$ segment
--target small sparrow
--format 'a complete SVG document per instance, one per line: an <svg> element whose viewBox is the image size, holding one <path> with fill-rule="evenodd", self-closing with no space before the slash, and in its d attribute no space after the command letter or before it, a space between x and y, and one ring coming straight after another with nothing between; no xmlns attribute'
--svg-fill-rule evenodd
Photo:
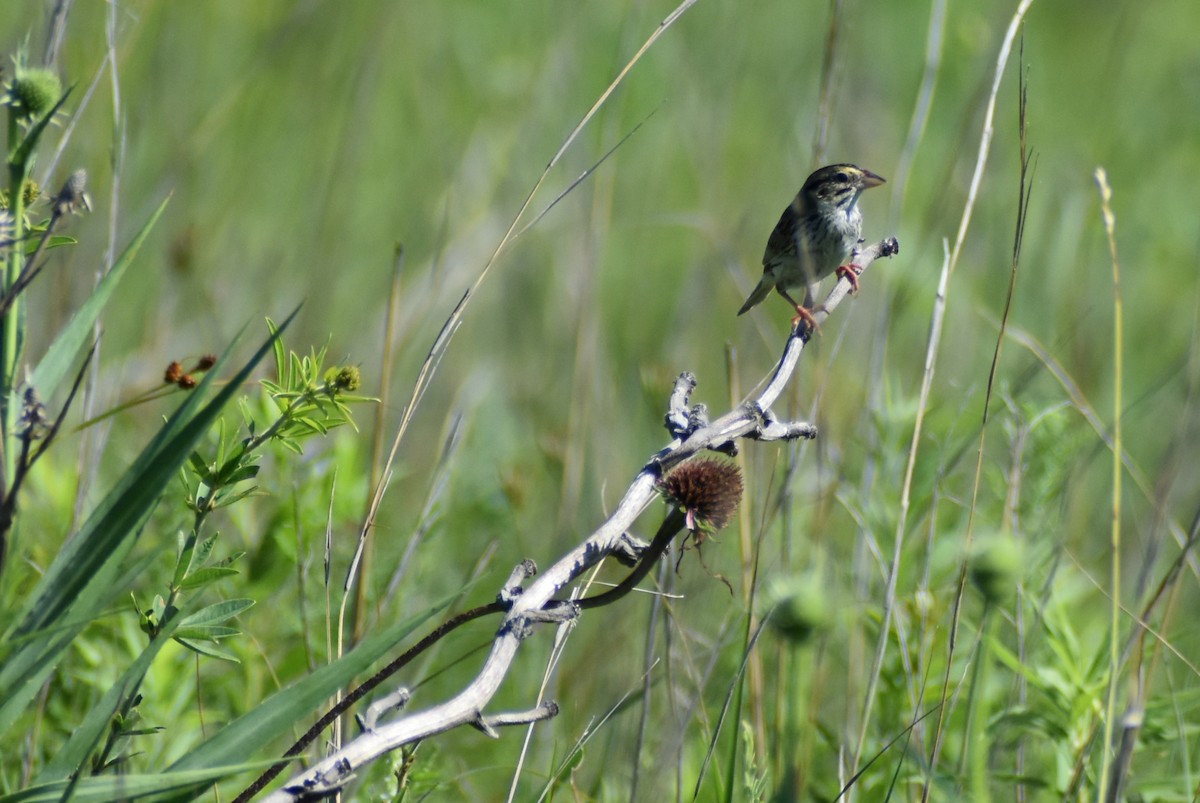
<svg viewBox="0 0 1200 803"><path fill-rule="evenodd" d="M813 330L816 326L811 309L819 281L832 273L847 277L856 292L857 276L852 267L843 264L860 241L862 226L862 215L856 201L864 190L885 183L882 177L851 164L835 164L818 169L810 175L790 205L785 209L770 236L763 257L763 276L737 314L742 315L765 299L773 288L795 308L794 328L802 321ZM797 303L789 293L800 287L805 287L804 304Z"/></svg>

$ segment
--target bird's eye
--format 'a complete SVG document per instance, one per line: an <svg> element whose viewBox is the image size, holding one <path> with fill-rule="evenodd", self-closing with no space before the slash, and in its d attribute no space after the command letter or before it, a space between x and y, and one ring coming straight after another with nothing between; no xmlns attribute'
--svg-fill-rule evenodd
<svg viewBox="0 0 1200 803"><path fill-rule="evenodd" d="M836 181L840 183L848 183L849 179L847 174L844 172L838 172L835 177Z"/></svg>

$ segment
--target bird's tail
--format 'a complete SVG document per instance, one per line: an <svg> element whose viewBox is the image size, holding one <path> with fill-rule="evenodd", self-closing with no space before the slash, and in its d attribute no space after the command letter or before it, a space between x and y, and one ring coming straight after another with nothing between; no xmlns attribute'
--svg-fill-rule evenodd
<svg viewBox="0 0 1200 803"><path fill-rule="evenodd" d="M773 287L773 283L769 282L765 275L760 281L737 313L740 316L764 300L769 294Z"/></svg>

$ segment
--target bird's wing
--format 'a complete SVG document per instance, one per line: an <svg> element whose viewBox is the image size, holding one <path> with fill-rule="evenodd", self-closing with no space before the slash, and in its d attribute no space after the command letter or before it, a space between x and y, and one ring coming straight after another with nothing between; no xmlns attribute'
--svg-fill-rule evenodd
<svg viewBox="0 0 1200 803"><path fill-rule="evenodd" d="M781 254L795 255L797 247L796 239L799 217L794 203L786 207L775 227L770 234L763 258L764 267L778 259Z"/></svg>

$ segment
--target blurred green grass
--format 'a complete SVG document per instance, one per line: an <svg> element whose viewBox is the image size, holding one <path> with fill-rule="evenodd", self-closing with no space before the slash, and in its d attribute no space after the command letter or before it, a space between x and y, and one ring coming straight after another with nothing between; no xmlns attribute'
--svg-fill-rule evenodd
<svg viewBox="0 0 1200 803"><path fill-rule="evenodd" d="M168 360L218 349L242 327L306 302L291 343L330 343L330 352L376 376L394 245L406 247L393 388L386 389L388 438L419 366L449 310L483 266L541 171L571 129L674 3L445 2L363 3L128 2L117 7L117 59L123 144L116 227L122 243L167 192L175 198L105 323L104 372L114 380L101 408L156 382ZM465 433L438 523L407 576L400 598L413 605L458 586L471 569L457 558L490 553L485 596L521 557L548 562L598 524L643 460L666 440L660 424L672 378L683 369L699 374L697 401L727 407L726 344L735 344L742 390L775 360L789 312L775 300L743 319L733 315L758 274L765 235L811 168L828 7L818 2L703 3L690 10L641 61L555 169L532 205L536 213L639 123L638 132L504 254L473 304L420 410L380 523L376 590L381 591L419 516L449 411L465 413ZM1011 321L1047 346L1111 426L1111 274L1091 172L1103 164L1114 187L1126 317L1126 448L1158 486L1159 500L1129 495L1129 526L1139 554L1161 538L1155 513L1190 521L1198 475L1184 445L1195 442L1197 189L1200 166L1200 52L1193 43L1200 7L1186 0L1149 3L1035 3L1024 28L1035 186ZM900 476L945 238L953 238L969 181L997 47L1015 3L951 4L932 114L903 195L887 187L864 196L867 238L897 234L901 256L871 268L859 297L840 310L798 372L792 413L807 416L818 388L821 440L806 451L793 482L793 532L773 527L764 543L767 574L817 565L859 613L879 601L851 594L854 581L882 588L852 557L858 505L890 540ZM935 515L947 532L961 525L987 373L1008 280L1017 194L1016 58L1002 86L991 159L951 297L920 486L953 499ZM920 79L929 9L922 4L844 3L828 142L820 161L854 161L893 179ZM84 244L33 289L31 347L36 354L90 287L113 207L113 94L106 74L71 138L61 168L87 167L96 211L73 225ZM619 639L584 619L559 675L565 705L556 736L564 741L640 681L640 636ZM1108 455L1093 442L1066 456L1074 472L1057 480L1049 538L1104 576ZM105 4L76 6L62 59L76 106L104 59ZM1064 394L1026 351L1008 342L1000 372L1001 390L1032 411L1058 402ZM726 590L685 560L682 617L691 636L730 615ZM284 557L270 543L295 543L287 516L241 514L229 526L263 568ZM779 488L774 470L789 448L748 446L754 521ZM0 6L0 45L10 54L27 33L41 47L45 5ZM132 452L145 424L132 415L115 421L113 461ZM735 536L704 554L713 572L737 577ZM473 673L471 661L430 683L428 701L453 690ZM517 748L511 737L492 747L502 784ZM532 678L507 686L497 705L528 703ZM352 547L353 505L346 503L338 529L344 556ZM1006 456L1002 433L993 431L987 467L997 474ZM549 644L530 641L522 666L534 676ZM817 672L837 686L843 650ZM449 734L440 749L476 744L476 734ZM996 477L983 489L998 510L1005 488ZM863 470L880 471L871 496L860 496ZM322 526L324 501L311 499L309 527ZM246 683L261 688L247 655ZM957 554L944 542L947 574ZM732 656L713 673L729 677Z"/></svg>

